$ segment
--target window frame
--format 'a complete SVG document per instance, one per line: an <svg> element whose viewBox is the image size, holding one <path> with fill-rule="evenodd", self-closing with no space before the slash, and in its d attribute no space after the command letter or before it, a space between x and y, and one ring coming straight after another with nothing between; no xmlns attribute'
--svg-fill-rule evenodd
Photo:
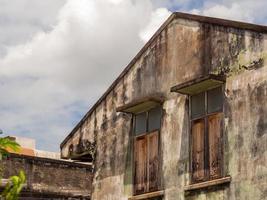
<svg viewBox="0 0 267 200"><path fill-rule="evenodd" d="M200 183L221 178L225 176L224 171L224 140L225 142L224 133L224 105L225 99L224 92L225 88L223 83L222 85L205 90L195 94L188 95L189 103L188 109L189 129L189 164L190 180L190 184L193 184ZM210 175L209 159L210 159L209 151L210 147L209 142L209 138L208 121L210 116L214 116L220 114L221 116L221 121L220 134L219 132L220 138L220 155L221 163L219 171L220 169L220 176L217 178L211 178ZM200 120L204 120L204 180L202 181L198 181L194 180L193 175L193 147L192 145L193 141L192 134L193 122L197 121ZM221 109L210 113L208 113L208 91L212 90L217 88L221 88L222 100L222 102ZM204 92L205 96L205 114L194 118L191 117L192 111L192 96L196 95Z"/></svg>
<svg viewBox="0 0 267 200"><path fill-rule="evenodd" d="M161 150L161 135L162 119L163 113L162 104L148 110L144 110L143 112L141 112L133 114L132 123L132 147L133 145L132 154L132 178L132 186L133 196L136 196L159 191L162 189L161 180L161 168L162 158L160 148ZM136 193L135 182L135 143L138 138L140 138L145 137L147 141L149 137L149 136L155 133L156 132L157 132L158 142L158 149L157 147L158 155L158 174L159 174L157 178L157 189L152 191L149 191L149 184L148 176L147 174L146 190L148 190L142 193ZM149 119L149 111L158 107L160 110L160 123L159 128L155 129L149 131L149 123L148 125ZM142 133L136 134L135 130L136 124L136 115L146 112L146 132ZM149 172L147 168L147 173ZM147 165L148 169L149 165Z"/></svg>

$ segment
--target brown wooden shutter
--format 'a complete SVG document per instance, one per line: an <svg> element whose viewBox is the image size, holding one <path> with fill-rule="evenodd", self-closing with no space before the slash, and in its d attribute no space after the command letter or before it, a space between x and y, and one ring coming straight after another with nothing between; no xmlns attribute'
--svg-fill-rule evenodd
<svg viewBox="0 0 267 200"><path fill-rule="evenodd" d="M155 131L147 136L148 140L148 187L150 192L152 191L156 191L158 188L158 181L159 173L158 175L159 163L159 152L158 147L159 143L158 136L158 131Z"/></svg>
<svg viewBox="0 0 267 200"><path fill-rule="evenodd" d="M221 134L221 126L222 114L220 113L221 114L216 114L211 116L210 115L208 119L209 143L209 163L210 175L210 179L212 179L217 178L221 176L221 151L221 142L220 138Z"/></svg>
<svg viewBox="0 0 267 200"><path fill-rule="evenodd" d="M204 179L205 174L204 167L204 142L205 128L205 124L203 119L199 120L197 120L192 123L192 177L194 182L201 181L205 180Z"/></svg>
<svg viewBox="0 0 267 200"><path fill-rule="evenodd" d="M135 149L134 153L135 163L134 186L135 194L141 194L147 191L147 141L146 137L142 136L143 137L137 137L135 140Z"/></svg>

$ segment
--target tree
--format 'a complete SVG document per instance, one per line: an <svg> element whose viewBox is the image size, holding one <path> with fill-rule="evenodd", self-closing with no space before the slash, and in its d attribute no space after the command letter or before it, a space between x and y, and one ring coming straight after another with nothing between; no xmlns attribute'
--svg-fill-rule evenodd
<svg viewBox="0 0 267 200"><path fill-rule="evenodd" d="M26 181L26 179L25 175L23 171L21 171L20 170L19 175L10 177L8 180L9 180L3 192L0 196L7 200L17 200L20 193ZM18 152L20 149L20 145L14 141L8 138L2 138L1 136L0 141L0 162L3 158L4 157L9 155L8 150L10 149L16 152ZM0 175L0 179L1 181L2 172ZM0 129L0 134L2 134L2 132ZM1 167L1 173L2 171L2 165Z"/></svg>
<svg viewBox="0 0 267 200"><path fill-rule="evenodd" d="M9 154L8 150L10 149L16 152L18 152L20 149L20 145L14 141L9 139L10 138L0 138L0 159L1 161L3 157L8 155Z"/></svg>

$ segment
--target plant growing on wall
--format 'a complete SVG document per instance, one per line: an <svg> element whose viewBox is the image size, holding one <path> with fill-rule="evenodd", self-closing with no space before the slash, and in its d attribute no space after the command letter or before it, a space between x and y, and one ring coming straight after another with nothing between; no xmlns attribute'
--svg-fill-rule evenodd
<svg viewBox="0 0 267 200"><path fill-rule="evenodd" d="M8 182L3 192L0 196L1 200L3 198L7 200L17 200L20 193L26 180L26 179L25 175L23 171L21 171L20 170L19 175L10 177L8 180ZM20 145L14 141L9 139L10 138L4 138L0 137L0 161L6 156L8 155L8 149L10 149L16 152L18 152L20 149ZM1 168L0 181L1 179L3 170L1 165L0 167ZM2 132L0 129L0 134L2 134Z"/></svg>
<svg viewBox="0 0 267 200"><path fill-rule="evenodd" d="M21 191L23 188L24 182L25 184L26 179L25 175L23 171L20 171L18 176L13 176L9 178L9 181L6 186L2 194L3 197L7 200L17 200Z"/></svg>
<svg viewBox="0 0 267 200"><path fill-rule="evenodd" d="M16 152L18 152L20 149L20 145L14 141L13 141L8 138L0 138L0 159L1 161L3 157L8 155L8 149L10 149Z"/></svg>

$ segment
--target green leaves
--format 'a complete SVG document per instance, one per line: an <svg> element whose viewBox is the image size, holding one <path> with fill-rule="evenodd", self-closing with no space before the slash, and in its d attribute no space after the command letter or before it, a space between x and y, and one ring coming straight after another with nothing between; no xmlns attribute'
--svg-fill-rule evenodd
<svg viewBox="0 0 267 200"><path fill-rule="evenodd" d="M2 199L2 197L6 200L17 200L22 189L26 181L26 179L25 175L23 171L20 171L18 175L10 177L8 182L3 192L0 196L0 199ZM1 161L3 156L7 156L9 152L7 151L11 150L15 152L18 152L20 149L20 145L16 142L12 140L9 138L0 138L0 159ZM0 168L2 171L1 165ZM0 179L1 181L1 176ZM1 135L1 131L0 133Z"/></svg>
<svg viewBox="0 0 267 200"><path fill-rule="evenodd" d="M6 198L4 199L7 200L17 200L22 189L26 181L26 179L25 175L23 171L20 171L18 176L13 176L9 178L9 180L8 184L7 184L5 189L2 194L2 197Z"/></svg>
<svg viewBox="0 0 267 200"><path fill-rule="evenodd" d="M20 145L15 141L12 140L8 138L0 138L0 148L9 148L15 151L18 151L20 149Z"/></svg>
<svg viewBox="0 0 267 200"><path fill-rule="evenodd" d="M10 149L16 152L18 152L20 149L20 145L16 142L8 138L0 138L0 161L2 158L2 156L4 156L8 155L8 149Z"/></svg>

